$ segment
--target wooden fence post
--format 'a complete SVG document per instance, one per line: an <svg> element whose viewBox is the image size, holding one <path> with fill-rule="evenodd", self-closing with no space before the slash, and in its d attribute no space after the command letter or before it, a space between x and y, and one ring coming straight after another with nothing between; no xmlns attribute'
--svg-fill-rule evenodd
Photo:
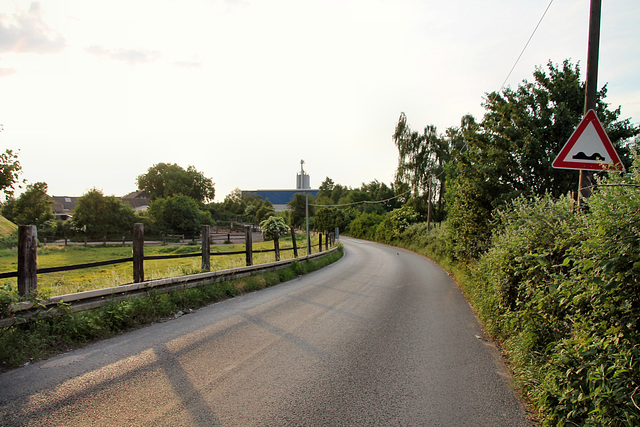
<svg viewBox="0 0 640 427"><path fill-rule="evenodd" d="M207 271L211 271L210 258L210 225L203 225L202 228L202 270Z"/></svg>
<svg viewBox="0 0 640 427"><path fill-rule="evenodd" d="M144 281L144 225L141 223L134 224L133 237L133 275L134 283L139 283Z"/></svg>
<svg viewBox="0 0 640 427"><path fill-rule="evenodd" d="M298 258L298 251L295 233L293 226L290 226L290 229L292 238L293 250L294 254L294 258Z"/></svg>
<svg viewBox="0 0 640 427"><path fill-rule="evenodd" d="M33 225L28 225L24 226L19 226L18 235L19 239L18 244L18 292L20 296L25 296L31 293L37 292L37 228Z"/></svg>
<svg viewBox="0 0 640 427"><path fill-rule="evenodd" d="M280 255L279 240L279 236L277 231L275 231L274 238L274 242L275 258L275 262L280 261Z"/></svg>
<svg viewBox="0 0 640 427"><path fill-rule="evenodd" d="M322 252L322 243L323 237L322 233L320 233L318 234L319 238L319 252Z"/></svg>
<svg viewBox="0 0 640 427"><path fill-rule="evenodd" d="M252 231L250 226L247 226L245 230L246 232L245 247L246 245L246 265L249 266L253 265L252 243Z"/></svg>

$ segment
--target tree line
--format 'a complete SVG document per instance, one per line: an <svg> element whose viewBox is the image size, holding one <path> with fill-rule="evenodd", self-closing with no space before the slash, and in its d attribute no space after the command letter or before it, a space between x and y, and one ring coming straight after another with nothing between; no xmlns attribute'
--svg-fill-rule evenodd
<svg viewBox="0 0 640 427"><path fill-rule="evenodd" d="M191 166L185 169L176 164L158 163L137 178L138 189L147 193L151 199L148 211L136 213L131 205L114 196L105 195L101 189L93 188L80 197L69 221L56 220L52 208L53 202L47 193L48 187L44 181L26 185L25 191L16 198L12 195L17 182L17 175L8 178L4 189L7 196L1 207L0 211L5 218L19 225L36 225L39 231L39 237L63 238L82 237L89 239L102 239L108 236L130 236L134 222L141 222L147 225L151 234L174 233L192 235L199 232L201 225L213 223L210 214L203 208L207 200L212 199L215 193L213 181ZM12 162L14 171L21 169L17 156L13 156Z"/></svg>

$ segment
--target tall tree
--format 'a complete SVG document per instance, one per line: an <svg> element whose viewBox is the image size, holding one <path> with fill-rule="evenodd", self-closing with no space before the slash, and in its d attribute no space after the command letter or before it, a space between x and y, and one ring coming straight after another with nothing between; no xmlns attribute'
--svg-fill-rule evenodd
<svg viewBox="0 0 640 427"><path fill-rule="evenodd" d="M188 196L199 203L205 203L214 199L215 193L215 185L210 178L206 178L203 173L196 170L194 166L189 166L186 170L177 164L159 163L148 169L146 173L138 176L137 181L138 189L147 192L152 200L180 195Z"/></svg>
<svg viewBox="0 0 640 427"><path fill-rule="evenodd" d="M172 232L182 234L189 236L194 236L201 232L201 224L211 224L211 216L200 211L197 202L188 196L178 195L163 199L157 199L151 202L149 209L149 214L154 220L158 229L167 232Z"/></svg>
<svg viewBox="0 0 640 427"><path fill-rule="evenodd" d="M53 203L47 193L48 187L46 183L42 182L38 182L33 184L29 184L26 188L25 192L20 195L13 206L14 222L19 225L34 225L39 229L46 223L53 220L55 217L51 207Z"/></svg>
<svg viewBox="0 0 640 427"><path fill-rule="evenodd" d="M132 208L127 204L122 203L119 199L114 196L104 196L102 191L94 188L83 195L79 200L72 217L72 224L75 229L84 233L87 237L94 238L101 238L108 235L115 234L130 233L132 229L135 215Z"/></svg>
<svg viewBox="0 0 640 427"><path fill-rule="evenodd" d="M580 67L564 60L562 67L549 62L546 70L539 67L534 71L534 82L523 81L515 91L507 87L501 93L493 92L488 94L483 105L486 111L483 121L477 126L473 120L463 118L459 131L450 133L450 142L456 146L447 169L447 201L450 236L449 240L453 255L462 258L475 258L486 248L491 228L490 224L492 211L520 195L551 193L555 197L577 188L576 172L553 169L551 164L584 115L584 84L580 79ZM629 119L619 120L620 108L611 111L604 101L606 86L598 94L597 113L621 156L626 156L631 139L640 133L640 128L631 124Z"/></svg>
<svg viewBox="0 0 640 427"><path fill-rule="evenodd" d="M430 216L432 203L437 203L437 211L443 213L442 198L445 179L442 166L449 160L449 149L446 139L438 134L436 126L430 125L425 127L422 134L412 130L407 123L406 115L402 112L393 136L394 142L398 149L399 154L396 175L396 183L405 183L410 185L413 193L414 201L418 210Z"/></svg>
<svg viewBox="0 0 640 427"><path fill-rule="evenodd" d="M494 92L488 94L483 105L486 111L482 124L483 133L487 135L492 149L501 152L498 159L502 164L499 178L508 185L515 194L541 194L548 192L557 197L577 188L576 172L552 168L552 163L583 117L584 113L585 83L581 81L579 64L573 65L566 59L561 66L548 62L546 70L538 66L533 74L533 82L524 81L514 90L507 88L500 93ZM627 167L631 161L628 148L631 139L640 132L639 128L631 124L629 119L620 120L621 108L611 110L604 101L607 91L606 85L598 92L596 112L613 144L621 155Z"/></svg>
<svg viewBox="0 0 640 427"><path fill-rule="evenodd" d="M288 204L288 208L290 212L289 220L291 226L295 227L302 228L306 225L306 211L307 195L304 193L295 193L292 200ZM314 204L315 199L313 196L309 196L309 202L308 211L309 217L313 216L314 212L314 208L310 205Z"/></svg>

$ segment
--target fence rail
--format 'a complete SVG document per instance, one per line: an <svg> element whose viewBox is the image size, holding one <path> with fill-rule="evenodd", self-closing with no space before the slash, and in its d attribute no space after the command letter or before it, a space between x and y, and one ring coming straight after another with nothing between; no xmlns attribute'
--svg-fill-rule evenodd
<svg viewBox="0 0 640 427"><path fill-rule="evenodd" d="M202 270L209 272L211 269L210 256L225 256L246 254L246 266L253 266L253 253L262 253L275 252L275 261L280 261L280 253L284 251L294 251L294 258L298 258L298 250L293 228L291 228L293 248L280 248L278 235L274 236L274 249L254 250L252 246L252 228L247 226L244 233L245 245L245 251L223 252L210 252L212 237L209 226L203 226L202 233L202 251L198 253L144 256L144 233L143 224L134 224L133 257L72 265L55 267L37 268L37 232L36 227L31 225L19 227L18 262L18 270L14 272L8 272L0 273L0 279L18 277L18 293L22 296L37 292L37 274L61 272L124 263L133 262L133 283L139 283L144 282L144 260L162 260L195 257L202 256ZM326 250L335 244L335 235L331 233L325 233L324 246ZM319 234L319 252L323 252L323 241L322 234Z"/></svg>
<svg viewBox="0 0 640 427"><path fill-rule="evenodd" d="M339 248L334 246L330 249L300 258L284 260L262 265L241 267L233 269L169 278L118 286L53 297L36 305L30 302L21 302L12 306L13 316L0 318L0 327L6 327L28 322L43 317L51 317L61 314L57 307L62 304L72 312L82 311L97 308L112 302L147 295L150 291L164 293L206 285L245 277L265 272L287 268L295 262L305 262L335 251Z"/></svg>

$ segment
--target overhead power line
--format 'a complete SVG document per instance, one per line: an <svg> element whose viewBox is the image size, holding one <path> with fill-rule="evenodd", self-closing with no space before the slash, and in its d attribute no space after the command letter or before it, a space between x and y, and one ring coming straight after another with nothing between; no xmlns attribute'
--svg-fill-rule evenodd
<svg viewBox="0 0 640 427"><path fill-rule="evenodd" d="M320 207L343 207L356 205L363 204L376 204L383 203L402 197L411 192L410 190L399 195L386 199L378 201L363 201L355 202L344 204L326 205L322 204L309 204L309 206Z"/></svg>
<svg viewBox="0 0 640 427"><path fill-rule="evenodd" d="M510 76L521 58L524 52L529 44L550 7L554 0L551 0L548 5L533 31L517 59L508 74L500 88L499 92L501 92Z"/></svg>

